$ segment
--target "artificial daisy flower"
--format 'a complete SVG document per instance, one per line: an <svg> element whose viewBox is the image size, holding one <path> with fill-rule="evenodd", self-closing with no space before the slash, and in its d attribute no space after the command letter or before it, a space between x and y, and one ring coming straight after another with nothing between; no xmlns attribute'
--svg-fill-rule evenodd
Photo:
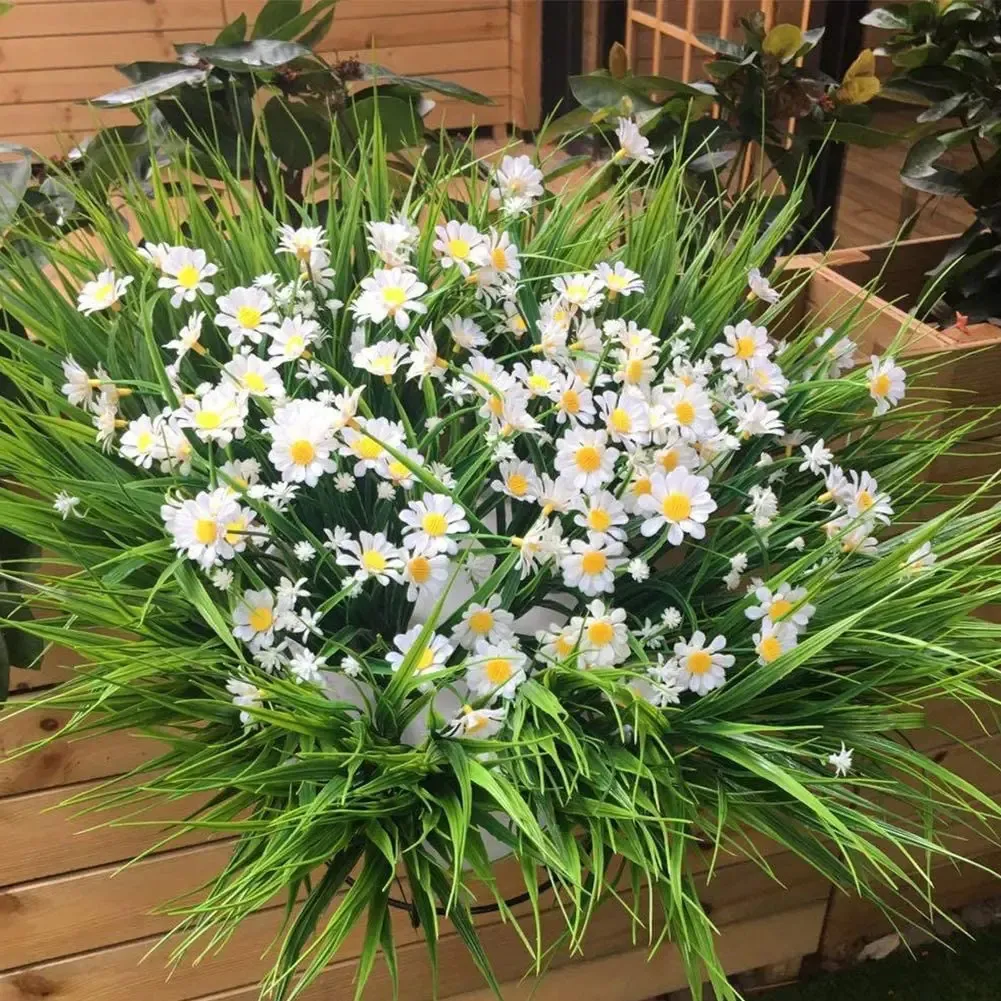
<svg viewBox="0 0 1001 1001"><path fill-rule="evenodd" d="M571 618L570 629L580 636L579 646L581 663L588 667L610 667L627 659L630 652L625 610L606 606L602 600L596 598L586 606L587 616Z"/></svg>
<svg viewBox="0 0 1001 1001"><path fill-rule="evenodd" d="M398 514L404 525L404 545L409 549L429 550L451 554L458 551L458 543L455 537L471 530L464 509L449 496L437 494L425 494L422 499L410 501L407 507Z"/></svg>
<svg viewBox="0 0 1001 1001"><path fill-rule="evenodd" d="M268 348L269 355L274 359L276 364L297 360L307 354L311 345L318 341L320 334L320 324L297 313L294 317L285 318L278 327L270 330L271 339Z"/></svg>
<svg viewBox="0 0 1001 1001"><path fill-rule="evenodd" d="M202 329L206 314L200 310L192 313L187 322L181 327L176 337L165 344L165 348L174 350L176 354L176 361L180 361L190 350L198 354L205 354L205 348L201 345L200 340Z"/></svg>
<svg viewBox="0 0 1001 1001"><path fill-rule="evenodd" d="M492 226L487 235L485 247L489 268L505 279L516 280L520 277L521 267L518 248L506 231L498 233Z"/></svg>
<svg viewBox="0 0 1001 1001"><path fill-rule="evenodd" d="M406 375L406 381L419 380L422 385L423 380L428 377L440 380L444 378L448 365L446 361L439 356L437 343L431 329L426 327L421 329L406 359L410 363Z"/></svg>
<svg viewBox="0 0 1001 1001"><path fill-rule="evenodd" d="M695 475L680 467L667 474L656 472L652 475L651 492L639 498L638 505L640 513L645 516L640 532L645 538L656 534L666 526L668 530L668 541L673 545L680 545L686 533L695 539L702 539L705 535L704 524L717 505L708 492L709 480L705 477Z"/></svg>
<svg viewBox="0 0 1001 1001"><path fill-rule="evenodd" d="M279 242L276 252L282 254L291 254L303 265L308 265L312 259L315 252L319 250L324 250L326 243L326 235L323 227L294 227L284 223L279 230Z"/></svg>
<svg viewBox="0 0 1001 1001"><path fill-rule="evenodd" d="M586 595L591 596L614 591L615 570L627 562L621 555L624 551L623 543L608 536L589 535L586 540L573 540L570 544L570 552L563 558L561 568L564 582L567 586L576 588Z"/></svg>
<svg viewBox="0 0 1001 1001"><path fill-rule="evenodd" d="M889 494L880 492L877 480L866 471L859 473L853 469L850 473L850 486L847 492L846 512L850 518L866 518L889 524L893 513Z"/></svg>
<svg viewBox="0 0 1001 1001"><path fill-rule="evenodd" d="M170 244L164 242L160 243L153 243L146 241L143 245L137 248L137 255L153 265L158 270L163 271L167 259L172 248Z"/></svg>
<svg viewBox="0 0 1001 1001"><path fill-rule="evenodd" d="M400 330L406 330L410 323L411 314L425 314L428 308L418 300L427 290L427 286L418 280L412 272L399 268L377 269L373 275L362 280L360 294L350 307L358 319L379 323L391 318Z"/></svg>
<svg viewBox="0 0 1001 1001"><path fill-rule="evenodd" d="M634 292L640 293L644 292L644 283L639 274L626 267L623 262L619 261L612 265L606 262L599 263L595 270L595 275L604 286L611 301L619 295L629 296Z"/></svg>
<svg viewBox="0 0 1001 1001"><path fill-rule="evenodd" d="M169 500L161 508L161 516L172 539L172 545L206 569L223 560L229 559L246 548L249 532L252 528L251 518L238 502L228 487L220 487L210 492L202 491L195 498L173 503Z"/></svg>
<svg viewBox="0 0 1001 1001"><path fill-rule="evenodd" d="M386 267L406 267L409 263L419 232L415 227L399 222L372 221L365 224L368 234L367 247L375 253Z"/></svg>
<svg viewBox="0 0 1001 1001"><path fill-rule="evenodd" d="M497 709L483 708L475 709L467 704L462 707L457 715L451 719L441 731L443 736L450 738L468 738L480 740L489 739L497 734L503 726L506 718L506 709L502 707Z"/></svg>
<svg viewBox="0 0 1001 1001"><path fill-rule="evenodd" d="M858 346L846 336L834 341L834 328L827 327L814 341L816 347L824 348L826 361L828 366L827 375L831 378L836 378L845 372L849 371L856 365L854 354Z"/></svg>
<svg viewBox="0 0 1001 1001"><path fill-rule="evenodd" d="M588 494L577 495L572 507L577 512L574 517L574 523L588 532L593 536L599 538L606 537L622 541L626 539L626 531L624 527L629 520L624 504L613 494L605 489Z"/></svg>
<svg viewBox="0 0 1001 1001"><path fill-rule="evenodd" d="M81 503L81 498L71 495L64 491L59 491L55 496L52 507L61 517L65 522L71 513L77 517L83 517L76 509Z"/></svg>
<svg viewBox="0 0 1001 1001"><path fill-rule="evenodd" d="M264 334L271 332L273 325L279 323L279 314L272 309L272 299L264 290L254 287L237 287L216 299L220 312L215 316L214 323L229 330L228 343L235 347L243 343L245 339L254 344L259 344Z"/></svg>
<svg viewBox="0 0 1001 1001"><path fill-rule="evenodd" d="M675 469L681 467L694 471L700 462L700 457L697 451L675 431L667 433L663 446L653 452L653 460L656 466L666 473L670 473Z"/></svg>
<svg viewBox="0 0 1001 1001"><path fill-rule="evenodd" d="M280 473L283 481L303 483L314 487L322 474L336 471L337 465L332 455L338 446L333 434L331 413L328 408L314 400L303 399L291 401L276 410L273 418L266 422L264 427L272 442L268 458Z"/></svg>
<svg viewBox="0 0 1001 1001"><path fill-rule="evenodd" d="M612 354L616 364L616 369L613 375L615 381L627 387L636 387L644 389L649 386L655 376L658 362L658 355L637 349L618 349Z"/></svg>
<svg viewBox="0 0 1001 1001"><path fill-rule="evenodd" d="M324 687L325 681L323 671L326 666L327 657L318 655L299 644L293 644L291 648L293 652L287 666L297 682L302 683L310 683Z"/></svg>
<svg viewBox="0 0 1001 1001"><path fill-rule="evenodd" d="M557 366L551 362L543 360L533 360L529 369L523 363L517 363L513 369L515 377L522 383L531 397L541 397L553 399L559 390L560 381L563 374Z"/></svg>
<svg viewBox="0 0 1001 1001"><path fill-rule="evenodd" d="M760 631L754 634L752 638L754 648L758 655L759 664L766 665L772 662L784 653L796 646L798 637L795 629L790 623L774 623L766 616L760 623Z"/></svg>
<svg viewBox="0 0 1001 1001"><path fill-rule="evenodd" d="M753 524L758 528L768 528L778 512L778 498L774 491L769 487L756 484L751 486L748 492L749 502L748 506L743 510L752 516Z"/></svg>
<svg viewBox="0 0 1001 1001"><path fill-rule="evenodd" d="M467 649L472 649L479 641L498 645L514 639L513 614L499 607L502 596L496 593L491 595L486 604L470 603L464 611L461 619L453 633L451 639Z"/></svg>
<svg viewBox="0 0 1001 1001"><path fill-rule="evenodd" d="M272 646L274 642L275 620L275 595L268 589L256 590L246 590L233 612L233 636L247 643L254 650Z"/></svg>
<svg viewBox="0 0 1001 1001"><path fill-rule="evenodd" d="M773 343L769 342L767 329L762 326L757 326L744 318L736 326L728 325L724 327L724 341L715 346L714 353L721 356L720 370L743 372L754 362L768 358L774 349Z"/></svg>
<svg viewBox="0 0 1001 1001"><path fill-rule="evenodd" d="M210 575L210 580L214 587L221 591L228 591L234 582L235 576L232 570L226 567L222 567L213 571Z"/></svg>
<svg viewBox="0 0 1001 1001"><path fill-rule="evenodd" d="M878 541L871 533L873 527L871 522L866 519L859 521L846 515L833 519L824 525L824 531L829 539L838 539L843 552L873 557L878 554Z"/></svg>
<svg viewBox="0 0 1001 1001"><path fill-rule="evenodd" d="M642 582L648 579L650 575L650 567L648 563L641 558L637 557L629 561L625 570L633 580L637 582Z"/></svg>
<svg viewBox="0 0 1001 1001"><path fill-rule="evenodd" d="M804 456L804 461L799 465L798 470L803 472L808 470L815 475L824 475L824 469L830 465L833 458L833 452L825 446L823 437L812 446L802 445L801 450Z"/></svg>
<svg viewBox="0 0 1001 1001"><path fill-rule="evenodd" d="M244 425L247 415L247 398L229 383L209 388L200 395L186 397L174 416L180 426L192 428L199 439L205 442L213 442L223 446L229 445L234 438L242 438L244 434Z"/></svg>
<svg viewBox="0 0 1001 1001"><path fill-rule="evenodd" d="M611 441L618 443L639 446L645 445L649 439L649 405L637 389L628 389L620 393L606 391L598 398L598 408L608 436Z"/></svg>
<svg viewBox="0 0 1001 1001"><path fill-rule="evenodd" d="M256 686L238 679L229 679L226 684L226 690L232 697L232 704L240 709L239 717L242 724L248 728L256 725L253 714L247 710L262 708L264 693Z"/></svg>
<svg viewBox="0 0 1001 1001"><path fill-rule="evenodd" d="M926 541L914 550L908 557L904 567L905 571L911 573L917 573L931 568L935 563L937 558L932 549L931 543Z"/></svg>
<svg viewBox="0 0 1001 1001"><path fill-rule="evenodd" d="M846 747L843 740L839 751L830 754L827 758L827 763L834 768L836 777L844 777L853 769L853 758L854 750Z"/></svg>
<svg viewBox="0 0 1001 1001"><path fill-rule="evenodd" d="M893 359L889 358L881 361L878 356L872 354L870 367L865 375L870 394L876 404L874 412L878 416L884 414L903 399L905 395L905 370L894 363Z"/></svg>
<svg viewBox="0 0 1001 1001"><path fill-rule="evenodd" d="M129 423L120 440L119 453L140 468L150 469L154 461L162 461L167 455L165 443L159 427L159 419L153 420L144 414Z"/></svg>
<svg viewBox="0 0 1001 1001"><path fill-rule="evenodd" d="M432 632L421 645L413 670L414 675L427 675L444 669L455 648L443 637ZM404 633L394 636L393 641L396 650L388 653L385 658L394 672L398 671L407 657L412 653L423 629L423 624L417 624Z"/></svg>
<svg viewBox="0 0 1001 1001"><path fill-rule="evenodd" d="M552 283L560 302L566 308L572 311L578 309L585 313L591 312L602 304L604 297L601 280L594 274L577 273L570 275L560 275L553 279Z"/></svg>
<svg viewBox="0 0 1001 1001"><path fill-rule="evenodd" d="M117 278L115 272L109 269L99 273L97 278L84 284L78 294L77 310L87 316L115 305L124 294L126 289L134 280L132 276Z"/></svg>
<svg viewBox="0 0 1001 1001"><path fill-rule="evenodd" d="M363 477L368 470L380 471L392 457L385 446L399 449L403 447L405 435L402 426L383 417L371 419L357 419L358 427L345 427L340 432L345 444L341 446L341 454L357 459L353 470L355 477Z"/></svg>
<svg viewBox="0 0 1001 1001"><path fill-rule="evenodd" d="M619 117L615 133L620 145L613 158L614 160L628 159L650 164L654 164L654 155L649 140L640 133L638 125L630 119Z"/></svg>
<svg viewBox="0 0 1001 1001"><path fill-rule="evenodd" d="M390 544L383 533L370 533L362 530L357 541L348 537L340 546L337 553L336 562L343 567L356 567L355 576L360 582L373 577L380 585L385 586L391 581L400 582L403 565L403 558L399 550Z"/></svg>
<svg viewBox="0 0 1001 1001"><path fill-rule="evenodd" d="M567 432L558 439L555 467L559 475L567 480L574 488L583 492L592 492L601 488L613 478L615 465L619 452L608 446L608 436L606 432L586 429L576 429Z"/></svg>
<svg viewBox="0 0 1001 1001"><path fill-rule="evenodd" d="M170 302L174 308L179 308L182 302L194 302L198 293L210 295L214 292L214 284L207 280L218 272L218 267L213 263L208 262L206 252L200 249L193 250L183 247L173 247L166 257L158 283L159 288L173 290Z"/></svg>
<svg viewBox="0 0 1001 1001"><path fill-rule="evenodd" d="M276 400L285 398L285 389L275 361L263 359L253 354L238 354L223 366L224 378L229 380L239 391L253 396L266 397Z"/></svg>
<svg viewBox="0 0 1001 1001"><path fill-rule="evenodd" d="M491 189L491 196L504 202L504 210L509 211L513 206L523 210L544 193L542 184L544 176L527 155L514 157L506 155L494 172L494 181L495 187Z"/></svg>
<svg viewBox="0 0 1001 1001"><path fill-rule="evenodd" d="M218 467L218 472L224 481L242 492L260 481L261 464L255 459L250 458L243 460L229 460Z"/></svg>
<svg viewBox="0 0 1001 1001"><path fill-rule="evenodd" d="M519 687L527 678L528 657L511 640L495 643L478 641L473 657L467 658L465 680L471 695L478 698L489 698L490 703L500 699L513 699Z"/></svg>
<svg viewBox="0 0 1001 1001"><path fill-rule="evenodd" d="M557 406L556 419L559 424L569 423L573 427L592 424L596 413L591 390L586 382L577 373L562 373L555 386L553 398Z"/></svg>
<svg viewBox="0 0 1001 1001"><path fill-rule="evenodd" d="M352 362L354 366L377 376L381 376L388 383L404 360L408 352L408 346L392 339L382 341L378 341L352 354Z"/></svg>
<svg viewBox="0 0 1001 1001"><path fill-rule="evenodd" d="M745 437L765 435L779 435L783 433L784 427L779 411L770 409L765 402L748 395L737 399L732 406L732 415L735 419L737 431Z"/></svg>
<svg viewBox="0 0 1001 1001"><path fill-rule="evenodd" d="M771 304L778 303L781 299L781 294L771 286L767 279L763 276L758 268L751 268L748 273L747 282L750 291L750 295Z"/></svg>
<svg viewBox="0 0 1001 1001"><path fill-rule="evenodd" d="M446 554L435 549L410 547L404 554L404 564L402 572L402 580L408 586L407 601L414 602L423 597L434 600L442 591L448 581L450 562Z"/></svg>
<svg viewBox="0 0 1001 1001"><path fill-rule="evenodd" d="M71 404L81 406L89 404L93 398L95 390L100 386L100 379L92 379L87 371L75 361L72 354L62 361L61 365L66 382L62 385L61 390Z"/></svg>
<svg viewBox="0 0 1001 1001"><path fill-rule="evenodd" d="M686 440L690 441L704 437L716 430L716 422L714 417L710 397L700 385L693 383L688 385L684 385L663 396L652 409L662 409L663 418L651 417L651 425L656 420L669 429L673 428Z"/></svg>
<svg viewBox="0 0 1001 1001"><path fill-rule="evenodd" d="M846 507L854 495L855 489L851 481L840 466L832 464L824 475L824 482L825 490L818 498L819 502L824 503L832 500L840 509Z"/></svg>
<svg viewBox="0 0 1001 1001"><path fill-rule="evenodd" d="M742 375L742 386L745 391L753 396L767 396L780 397L784 395L789 386L789 382L778 365L767 359L757 359L750 364Z"/></svg>
<svg viewBox="0 0 1001 1001"><path fill-rule="evenodd" d="M584 620L580 619L576 629L569 624L562 626L551 624L547 629L536 631L535 638L538 644L538 650L537 659L543 663L554 662L560 663L565 661L577 651L581 638Z"/></svg>
<svg viewBox="0 0 1001 1001"><path fill-rule="evenodd" d="M784 582L774 591L763 585L756 588L754 594L760 604L744 610L748 619L761 620L766 618L777 625L788 625L798 632L806 628L815 610L813 605L805 603L807 588L792 588L788 582Z"/></svg>
<svg viewBox="0 0 1001 1001"><path fill-rule="evenodd" d="M448 269L455 265L461 274L468 277L474 267L481 267L489 264L486 239L472 224L450 219L446 224L435 227L436 240L433 245L433 250L443 268Z"/></svg>
<svg viewBox="0 0 1001 1001"><path fill-rule="evenodd" d="M524 502L534 502L537 498L540 485L537 472L530 462L517 460L503 463L497 468L501 478L492 481L491 485L494 489L504 493L516 500Z"/></svg>
<svg viewBox="0 0 1001 1001"><path fill-rule="evenodd" d="M706 635L700 630L696 630L688 641L681 640L674 644L674 658L671 665L677 668L677 682L680 687L703 695L714 689L722 686L726 680L726 670L733 665L735 658L731 655L722 653L726 644L725 636L718 635L706 646Z"/></svg>

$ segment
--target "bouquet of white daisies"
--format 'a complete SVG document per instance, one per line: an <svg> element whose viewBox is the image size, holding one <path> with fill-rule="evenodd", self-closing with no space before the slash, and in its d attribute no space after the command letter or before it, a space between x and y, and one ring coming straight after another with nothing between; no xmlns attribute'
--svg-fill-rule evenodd
<svg viewBox="0 0 1001 1001"><path fill-rule="evenodd" d="M841 886L918 920L934 898L929 856L955 857L957 827L991 829L998 807L903 739L935 697L981 700L1001 661L1001 631L971 614L1000 594L998 513L977 484L943 504L924 474L982 415L946 419L893 354L866 359L851 310L833 327L781 324L794 289L769 272L797 208L750 202L722 221L687 187L682 163L641 175L642 139L626 129L621 152L574 188L553 193L552 172L523 155L480 163L467 149L403 175L387 164L375 136L356 177L336 167L316 203L268 211L224 166L214 191L153 175L153 196L121 192L129 232L105 206L89 203L99 243L48 247L48 265L3 253L3 370L16 392L0 404L0 522L49 551L44 573L4 565L44 616L22 627L86 657L76 679L45 700L74 708L77 732L137 727L165 741L163 754L100 795L112 804L208 792L175 834L219 828L239 835L230 863L195 905L179 906L178 954L196 942L216 943L281 890L292 903L265 989L293 998L321 972L359 921L364 929L359 991L380 949L395 976L392 909L404 903L432 951L447 916L491 984L494 979L472 915L487 902L510 917L493 863L513 854L536 922L558 907L575 946L605 898L650 900L634 910L638 933L676 945L692 977L731 997L693 874L720 850L758 856L751 835L779 841ZM540 965L552 944L527 928L524 940Z"/></svg>

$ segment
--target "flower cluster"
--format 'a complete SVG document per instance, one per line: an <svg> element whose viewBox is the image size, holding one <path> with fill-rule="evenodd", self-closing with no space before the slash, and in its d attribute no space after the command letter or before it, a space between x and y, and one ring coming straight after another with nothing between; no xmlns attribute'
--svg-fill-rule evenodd
<svg viewBox="0 0 1001 1001"><path fill-rule="evenodd" d="M668 331L642 326L645 279L620 259L546 277L536 314L524 309L521 251L511 230L451 219L435 224L427 267L417 266L422 233L405 214L365 225L370 267L345 304L335 298L329 238L323 227L280 228L272 271L250 276L226 274L200 249L149 243L138 251L177 315L176 334L162 345L164 382L160 409L125 415L130 390L66 357L64 393L71 403L90 409L100 443L141 469L175 478L160 511L173 548L200 568L227 601L232 633L260 670L320 687L337 699L371 706L388 677L402 671L417 691L434 693L421 724L400 739L421 742L435 726L445 737L497 735L524 682L548 670L615 671L634 696L659 711L723 686L735 666L768 665L796 647L815 613L813 576L840 552L863 557L877 552L876 532L893 514L891 499L868 472L844 471L826 444L787 424L783 345L752 317L741 318L709 338L684 317ZM667 602L656 625L633 614L626 595L655 581L677 555L706 544L714 519L728 518L766 539L783 510L782 485L790 472L817 478L814 537L784 541L796 574L769 584L751 574L747 552L722 553L726 589L743 605L746 631L708 638L702 624ZM505 157L493 178L502 216L517 218L540 196L542 175L526 157ZM397 631L369 633L339 664L341 612L356 602L386 604ZM89 316L117 306L140 276L105 272L80 290L79 309ZM901 401L905 374L892 360L875 358L865 377L878 415ZM852 367L854 345L828 331L818 340L815 378L839 378ZM263 697L250 674L230 680L230 691L248 727ZM755 268L747 276L749 300L774 305L781 296ZM735 487L727 479L739 454L749 449L756 455L754 480ZM636 160L647 156L635 124L621 122L622 150ZM330 337L331 328L350 318L354 325L347 345ZM310 493L326 513L320 523L303 513ZM78 498L57 498L62 517L77 513ZM821 554L811 569L797 557L808 546Z"/></svg>

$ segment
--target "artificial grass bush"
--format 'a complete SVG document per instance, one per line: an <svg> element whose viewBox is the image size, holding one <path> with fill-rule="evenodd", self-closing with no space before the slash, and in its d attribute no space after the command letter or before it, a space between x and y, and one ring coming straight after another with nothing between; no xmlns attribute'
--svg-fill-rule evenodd
<svg viewBox="0 0 1001 1001"><path fill-rule="evenodd" d="M295 998L361 925L360 992L380 950L396 979L391 913L398 873L433 960L441 915L447 915L491 984L494 980L473 920L471 882L490 888L503 915L511 909L493 880L492 860L509 853L519 860L536 922L550 892L566 917L563 944L579 946L597 906L613 896L634 909L638 935L677 946L696 989L705 977L731 997L692 873L698 857L730 850L758 860L762 835L803 857L839 886L879 901L902 921L929 911L931 857L962 853L945 829L991 831L998 805L896 736L921 726L927 700L990 701L982 686L998 677L1001 629L970 614L999 595L1000 513L980 485L923 519L936 490L921 475L984 415L949 421L911 403L918 374L888 358L858 359L850 313L837 329L800 328L781 341L769 333L789 302L761 276L796 217L796 203L749 202L725 218L689 190L679 161L638 179L643 137L622 127L626 148L587 182L553 195L527 157L490 170L464 149L404 172L387 164L379 134L364 140L357 175L335 164L305 208L279 200L274 215L220 163L214 194L183 175L119 194L133 230L80 190L101 244L51 246L48 266L4 252L0 304L31 336L1 335L16 396L0 402L0 522L53 553L45 572L26 576L38 636L84 654L80 676L42 701L76 710L69 731L141 730L168 742L165 754L82 802L138 808L199 792L205 805L177 828L238 834L230 861L197 903L173 906L181 919L175 955L221 945L246 916L284 891L291 904L264 989ZM528 918L523 942L541 970L556 943L538 937Z"/></svg>

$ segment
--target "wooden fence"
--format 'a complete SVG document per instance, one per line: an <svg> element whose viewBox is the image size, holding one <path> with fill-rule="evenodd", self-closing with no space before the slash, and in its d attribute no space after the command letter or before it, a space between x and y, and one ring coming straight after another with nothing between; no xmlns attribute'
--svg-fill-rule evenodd
<svg viewBox="0 0 1001 1001"><path fill-rule="evenodd" d="M135 121L127 110L99 111L81 102L127 84L114 65L141 60L174 60L174 42L211 41L223 25L244 12L252 21L266 0L21 0L0 19L0 140L22 143L52 156L101 126ZM482 108L443 99L428 120L431 124L532 127L538 123L540 100L540 0L339 0L332 31L317 49L328 58L356 56L385 64L397 72L441 76L489 95L495 103Z"/></svg>

